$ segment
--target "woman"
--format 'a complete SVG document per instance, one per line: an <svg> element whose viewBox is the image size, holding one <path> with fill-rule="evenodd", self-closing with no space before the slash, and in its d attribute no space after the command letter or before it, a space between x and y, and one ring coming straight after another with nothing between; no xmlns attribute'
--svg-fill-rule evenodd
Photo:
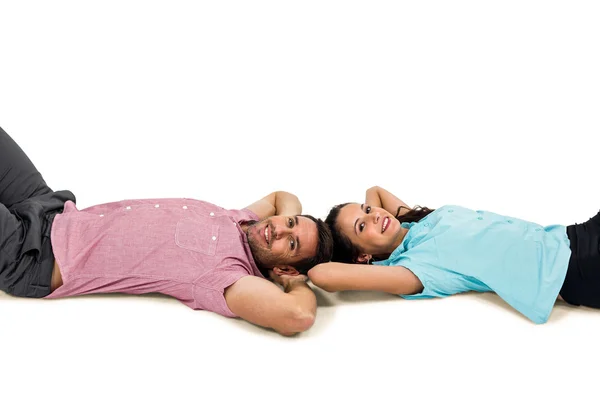
<svg viewBox="0 0 600 400"><path fill-rule="evenodd" d="M314 284L328 291L355 290L374 290L397 294L406 299L441 297L468 291L493 291L518 311L536 323L546 323L557 298L571 304L600 308L600 213L583 224L542 226L531 222L490 212L449 205L434 210L420 207L410 208L393 194L379 187L367 189L365 204L347 203L333 207L326 220L333 233L335 246L332 262L320 264L309 271L309 277Z"/></svg>

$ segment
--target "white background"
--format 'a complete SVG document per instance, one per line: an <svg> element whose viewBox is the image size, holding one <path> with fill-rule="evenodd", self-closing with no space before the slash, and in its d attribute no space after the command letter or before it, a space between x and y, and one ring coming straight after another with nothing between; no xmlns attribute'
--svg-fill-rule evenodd
<svg viewBox="0 0 600 400"><path fill-rule="evenodd" d="M0 8L0 125L22 146L54 190L71 189L81 208L108 201L150 197L194 197L230 208L240 208L277 189L298 194L306 212L323 218L334 203L363 200L364 190L375 184L387 188L411 205L437 207L448 203L493 211L546 224L582 223L600 210L598 179L600 83L600 7L596 1L308 1L300 2L270 1L98 1L2 1ZM175 300L159 296L102 295L52 301L0 297L0 399L359 398L560 398L597 397L600 311L556 305L548 324L535 325L491 294L467 294L439 300L407 301L391 295L364 293L329 294L317 290L320 308L313 329L292 339L244 322L190 309Z"/></svg>

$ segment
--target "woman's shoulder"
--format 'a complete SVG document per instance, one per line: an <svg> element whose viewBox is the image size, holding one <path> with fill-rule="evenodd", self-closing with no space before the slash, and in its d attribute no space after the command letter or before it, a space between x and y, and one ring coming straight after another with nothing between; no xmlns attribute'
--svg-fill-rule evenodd
<svg viewBox="0 0 600 400"><path fill-rule="evenodd" d="M431 213L427 217L432 216L440 218L444 216L454 216L458 217L460 215L473 215L477 214L481 212L481 210L475 209L460 205L456 204L445 204L436 209Z"/></svg>
<svg viewBox="0 0 600 400"><path fill-rule="evenodd" d="M439 207L434 209L434 210L419 221L420 222L424 221L428 219L432 219L439 218L446 215L456 213L460 214L463 213L471 213L475 211L459 205L453 204L446 204Z"/></svg>
<svg viewBox="0 0 600 400"><path fill-rule="evenodd" d="M447 210L445 211L453 210L470 211L474 211L473 209L463 206L456 204L446 204L436 209L436 211L441 210Z"/></svg>
<svg viewBox="0 0 600 400"><path fill-rule="evenodd" d="M418 223L413 222L409 224L403 224L403 227L409 228L410 238L414 240L423 236L429 236L439 234L440 230L433 229L437 227L444 227L444 232L456 226L464 224L465 221L470 220L479 216L478 211L454 204L448 204L439 207L418 221Z"/></svg>

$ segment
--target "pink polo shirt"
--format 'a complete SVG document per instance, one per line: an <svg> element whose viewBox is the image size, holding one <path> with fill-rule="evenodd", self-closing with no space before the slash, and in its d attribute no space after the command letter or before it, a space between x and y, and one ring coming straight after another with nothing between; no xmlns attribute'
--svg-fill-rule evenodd
<svg viewBox="0 0 600 400"><path fill-rule="evenodd" d="M114 292L136 294L156 292L174 297L193 309L209 310L230 317L236 317L227 306L223 291L243 276L253 275L263 277L253 259L246 235L240 228L240 223L259 219L251 210L227 210L207 202L189 199L147 199L115 202L78 210L72 201L66 202L64 212L54 218L51 235L52 247L62 275L63 285L45 298L56 298L95 293L107 293Z"/></svg>

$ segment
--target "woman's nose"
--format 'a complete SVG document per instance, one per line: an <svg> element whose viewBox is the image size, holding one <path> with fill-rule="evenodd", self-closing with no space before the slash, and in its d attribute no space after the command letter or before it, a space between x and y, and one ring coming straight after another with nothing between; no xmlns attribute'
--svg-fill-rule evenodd
<svg viewBox="0 0 600 400"><path fill-rule="evenodd" d="M374 216L373 220L375 224L377 224L380 218L380 214L381 213L377 212L373 214L375 215Z"/></svg>

